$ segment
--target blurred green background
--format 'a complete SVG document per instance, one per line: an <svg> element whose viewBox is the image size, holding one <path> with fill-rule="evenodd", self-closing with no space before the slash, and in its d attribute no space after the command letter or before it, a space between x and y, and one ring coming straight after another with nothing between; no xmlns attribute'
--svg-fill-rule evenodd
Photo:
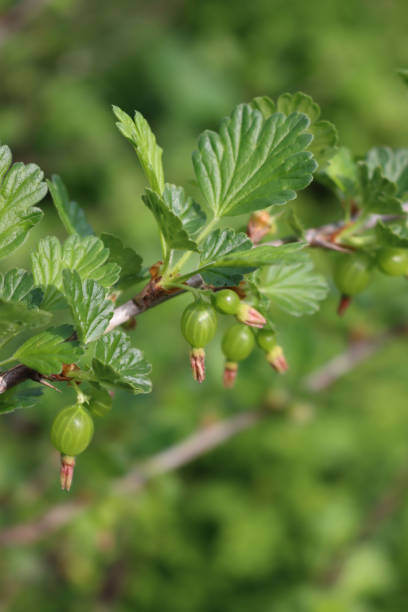
<svg viewBox="0 0 408 612"><path fill-rule="evenodd" d="M297 321L280 316L281 338L291 367L287 377L278 379L257 353L242 368L236 388L228 393L221 386L222 357L217 340L209 347L207 383L199 387L191 380L186 345L179 333L179 317L186 299L181 297L143 315L131 336L153 364L154 393L134 398L118 392L111 415L98 421L93 446L79 459L71 499L91 500L90 507L66 527L31 544L3 546L0 552L0 609L5 610L183 612L402 612L408 608L408 502L406 473L395 485L398 504L370 538L357 538L369 512L408 462L408 391L406 341L397 340L318 397L306 397L298 388L300 378L346 347L351 334L377 333L404 318L407 308L406 281L378 276L372 287L356 302L343 322L334 315L337 297L334 290L318 315ZM54 171L61 175L97 230L115 233L144 256L147 265L159 259L159 246L153 221L139 199L145 184L130 146L116 130L110 105L115 103L130 112L138 108L150 121L163 148L166 179L188 186L193 176L190 155L200 130L213 126L238 103L257 95L303 90L312 95L339 130L342 143L361 154L374 145L407 146L407 93L394 70L407 65L406 37L408 10L404 0L294 0L208 1L166 0L145 2L128 0L0 0L0 141L10 144L17 160L38 162L49 177ZM57 488L58 457L49 442L49 426L56 409L72 398L47 391L40 409L4 415L0 421L0 528L40 517L54 504L67 499ZM128 471L130 465L174 443L208 422L258 407L266 393L283 388L298 398L292 409L250 430L180 471L152 481L140 494L117 498L109 485ZM340 216L339 206L322 188L314 187L295 204L302 221L314 225ZM28 265L30 246L47 233L65 236L47 197L45 219L6 267ZM344 553L345 560L330 586L322 579ZM328 270L327 256L319 265Z"/></svg>

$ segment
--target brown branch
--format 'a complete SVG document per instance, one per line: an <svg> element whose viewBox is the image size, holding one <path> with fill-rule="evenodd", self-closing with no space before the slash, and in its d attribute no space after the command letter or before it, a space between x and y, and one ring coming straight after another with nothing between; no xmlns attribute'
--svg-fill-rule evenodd
<svg viewBox="0 0 408 612"><path fill-rule="evenodd" d="M137 296L115 309L113 316L105 332L106 334L126 322L148 310L182 293L182 289L169 292L162 289L159 284L149 283ZM349 252L347 248L332 241L331 237L338 234L340 229L345 226L344 222L339 222L324 225L319 227L306 230L304 238L310 247L318 247L340 251ZM18 365L0 375L0 394L29 379L39 382L39 373L23 365ZM399 217L391 216L371 215L364 226L366 228L374 227L378 220L391 221ZM264 247L270 245L274 247L300 240L296 237L289 237L269 242L263 243ZM203 283L201 276L197 273L186 282L193 287L200 287ZM408 213L408 204L404 204L404 211Z"/></svg>
<svg viewBox="0 0 408 612"><path fill-rule="evenodd" d="M166 292L159 288L150 293L146 291L146 287L139 295L116 308L105 334L133 318L173 297L182 294L183 290L178 290L171 293ZM19 364L0 375L0 394L29 379L42 384L41 375L37 372L21 364ZM199 275L195 275L187 281L187 284L193 287L199 287L203 282Z"/></svg>
<svg viewBox="0 0 408 612"><path fill-rule="evenodd" d="M141 490L150 480L158 475L166 473L187 464L210 451L240 433L254 426L258 423L281 412L290 400L289 398L279 405L270 401L258 411L247 411L204 428L188 437L183 441L164 450L131 468L127 475L113 482L112 489L114 495L124 495ZM399 326L380 336L355 343L337 358L302 380L301 386L308 392L322 392L350 371L359 363L371 355L393 337L398 336L403 328ZM0 545L25 544L35 541L62 527L91 505L94 500L60 503L51 508L39 519L5 528L0 531ZM333 368L333 362L341 363L341 367Z"/></svg>

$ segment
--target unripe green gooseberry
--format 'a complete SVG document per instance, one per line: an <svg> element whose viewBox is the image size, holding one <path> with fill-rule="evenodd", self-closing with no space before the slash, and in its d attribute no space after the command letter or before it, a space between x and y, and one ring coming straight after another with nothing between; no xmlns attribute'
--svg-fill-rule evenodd
<svg viewBox="0 0 408 612"><path fill-rule="evenodd" d="M238 323L229 328L224 335L222 342L222 350L228 362L239 362L247 358L252 351L255 345L255 339L251 328L245 325Z"/></svg>
<svg viewBox="0 0 408 612"><path fill-rule="evenodd" d="M233 291L229 289L224 289L217 292L213 295L213 300L215 308L220 312L224 314L228 314L233 315L237 314L240 306L240 299L238 295Z"/></svg>
<svg viewBox="0 0 408 612"><path fill-rule="evenodd" d="M363 291L368 285L371 279L372 272L371 272L373 263L370 257L362 253L346 255L339 257L336 263L334 271L334 280L337 287L342 294L346 296L353 296Z"/></svg>
<svg viewBox="0 0 408 612"><path fill-rule="evenodd" d="M269 329L262 329L257 333L256 340L259 347L266 352L270 351L277 345L277 341L275 332Z"/></svg>
<svg viewBox="0 0 408 612"><path fill-rule="evenodd" d="M215 334L217 326L217 317L216 312L213 306L203 301L195 301L186 307L182 315L181 322L181 330L184 337L189 344L194 348L203 348L211 341Z"/></svg>
<svg viewBox="0 0 408 612"><path fill-rule="evenodd" d="M401 276L408 273L408 249L400 248L384 247L379 250L376 263L379 269L386 274L392 276Z"/></svg>
<svg viewBox="0 0 408 612"><path fill-rule="evenodd" d="M89 413L82 404L77 404L65 408L58 414L53 422L51 430L51 440L56 449L65 455L73 457L83 452L88 446L93 436L94 430L94 426L92 418Z"/></svg>

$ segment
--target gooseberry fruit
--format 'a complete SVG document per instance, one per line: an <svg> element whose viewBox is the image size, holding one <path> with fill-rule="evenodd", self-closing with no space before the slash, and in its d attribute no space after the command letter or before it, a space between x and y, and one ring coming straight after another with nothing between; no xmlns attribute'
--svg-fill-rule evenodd
<svg viewBox="0 0 408 612"><path fill-rule="evenodd" d="M402 248L385 247L380 249L377 256L377 265L380 270L386 274L392 276L400 276L406 274L408 271L408 249Z"/></svg>
<svg viewBox="0 0 408 612"><path fill-rule="evenodd" d="M215 307L220 312L224 314L228 314L232 315L237 314L240 306L240 299L238 295L233 291L229 289L224 289L215 293L213 298Z"/></svg>
<svg viewBox="0 0 408 612"><path fill-rule="evenodd" d="M288 366L282 347L278 345L275 332L270 329L261 329L258 333L256 338L258 346L265 352L266 359L271 366L279 373L282 374L288 370Z"/></svg>
<svg viewBox="0 0 408 612"><path fill-rule="evenodd" d="M339 315L343 314L349 305L352 297L363 291L368 285L371 279L372 273L372 267L373 263L370 257L363 253L358 254L344 255L338 259L334 270L334 282L342 295L338 310Z"/></svg>
<svg viewBox="0 0 408 612"><path fill-rule="evenodd" d="M187 342L191 345L190 360L194 379L201 383L205 378L205 352L204 347L211 341L215 334L217 326L217 318L215 309L209 304L201 300L194 302L187 306L182 315L181 322L181 330L183 335Z"/></svg>
<svg viewBox="0 0 408 612"><path fill-rule="evenodd" d="M222 350L226 358L224 373L224 386L228 388L234 386L238 368L238 362L247 358L252 351L255 345L254 335L250 328L244 325L238 323L229 328L224 335L222 342Z"/></svg>
<svg viewBox="0 0 408 612"><path fill-rule="evenodd" d="M75 463L75 456L83 452L88 446L93 436L94 430L94 426L92 418L89 413L82 404L77 404L64 408L56 417L53 422L51 430L51 440L56 449L61 453L61 488L69 491L71 486Z"/></svg>

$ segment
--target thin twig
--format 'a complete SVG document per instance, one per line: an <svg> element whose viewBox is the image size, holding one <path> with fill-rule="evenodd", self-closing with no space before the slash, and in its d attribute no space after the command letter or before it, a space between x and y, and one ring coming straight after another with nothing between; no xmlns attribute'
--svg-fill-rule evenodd
<svg viewBox="0 0 408 612"><path fill-rule="evenodd" d="M181 291L164 292L158 284L155 291L149 292L150 283L138 295L115 309L111 320L105 332L107 333L146 311L182 293ZM306 230L304 238L308 243L310 247L316 247L327 248L336 250L347 251L347 249L330 241L330 236L344 226L344 222L323 225L319 227ZM38 380L38 373L23 365L18 365L0 375L0 394L29 379ZM364 227L373 227L379 219L390 221L397 217L389 216L371 215ZM273 247L299 240L297 237L288 237L263 244ZM204 284L200 274L195 274L187 282L190 286L199 288ZM408 208L408 203L403 209Z"/></svg>

